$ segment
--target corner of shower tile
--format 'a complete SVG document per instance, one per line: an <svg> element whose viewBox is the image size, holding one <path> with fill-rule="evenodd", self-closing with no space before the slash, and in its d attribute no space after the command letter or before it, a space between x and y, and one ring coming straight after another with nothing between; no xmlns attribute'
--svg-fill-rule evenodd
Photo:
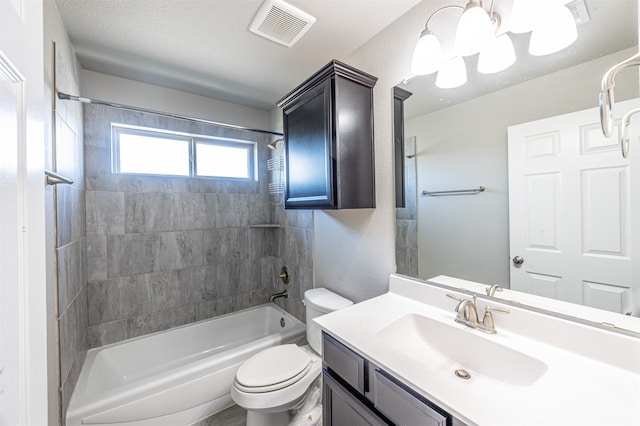
<svg viewBox="0 0 640 426"><path fill-rule="evenodd" d="M113 343L124 340L128 338L127 331L127 320L121 320L117 321L105 323L94 326L90 326L88 330L88 347L93 348Z"/></svg>

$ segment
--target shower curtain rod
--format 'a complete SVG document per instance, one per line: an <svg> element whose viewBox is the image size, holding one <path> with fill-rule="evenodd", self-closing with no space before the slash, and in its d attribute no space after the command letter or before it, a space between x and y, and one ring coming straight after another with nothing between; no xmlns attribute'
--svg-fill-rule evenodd
<svg viewBox="0 0 640 426"><path fill-rule="evenodd" d="M94 99L71 95L58 91L58 98L62 100L68 100L91 104L100 105L137 112L149 113L172 118L188 120L201 123L214 125L231 129L242 130L282 137L284 136L283 133L276 132L260 129L255 129L243 126L224 123L203 119L182 115L164 112L138 107L103 101Z"/></svg>

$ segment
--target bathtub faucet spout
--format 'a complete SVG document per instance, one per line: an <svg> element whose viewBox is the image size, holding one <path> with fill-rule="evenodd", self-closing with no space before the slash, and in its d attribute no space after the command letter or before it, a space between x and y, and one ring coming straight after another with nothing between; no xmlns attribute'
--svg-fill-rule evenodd
<svg viewBox="0 0 640 426"><path fill-rule="evenodd" d="M287 290L284 290L284 291L277 293L271 295L269 299L270 302L272 302L276 299L281 297L288 298L288 295Z"/></svg>

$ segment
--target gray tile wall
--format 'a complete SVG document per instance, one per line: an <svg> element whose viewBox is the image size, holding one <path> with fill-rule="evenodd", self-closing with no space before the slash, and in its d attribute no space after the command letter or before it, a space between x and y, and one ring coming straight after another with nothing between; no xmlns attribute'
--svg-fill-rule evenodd
<svg viewBox="0 0 640 426"><path fill-rule="evenodd" d="M270 152L265 145L274 138L254 133L94 105L85 105L85 134L87 265L88 284L89 344L94 347L153 332L265 303L273 290L276 273L285 261L296 271L290 290L295 296L288 300L286 308L298 317L302 317L300 290L311 286L312 269L310 212L286 214L274 207L268 191L266 160ZM258 182L243 182L208 179L115 175L111 173L110 126L112 122L166 129L188 133L258 141ZM283 228L257 228L250 225L279 222Z"/></svg>
<svg viewBox="0 0 640 426"><path fill-rule="evenodd" d="M64 424L64 415L79 375L88 346L87 275L86 261L87 253L86 243L83 126L83 117L81 103L56 100L54 109L55 141L53 145L53 162L58 173L73 179L74 185L57 185L54 189L56 224L55 253L56 259L58 305L57 310L59 349L60 424ZM56 55L56 69L57 87L75 93L79 91L78 67L74 57L68 57L69 51L60 48Z"/></svg>
<svg viewBox="0 0 640 426"><path fill-rule="evenodd" d="M396 269L398 273L415 277L419 277L418 258L417 221L417 181L416 158L405 158L405 208L396 208Z"/></svg>
<svg viewBox="0 0 640 426"><path fill-rule="evenodd" d="M278 206L275 211L276 221L282 226L277 230L275 240L275 255L282 265L286 265L290 269L291 280L288 286L271 280L271 288L273 293L287 289L289 295L288 299L280 298L276 300L277 304L302 321L306 321L305 308L303 304L304 292L309 289L313 288L313 210L285 210L282 206ZM274 278L279 272L279 267L273 273Z"/></svg>

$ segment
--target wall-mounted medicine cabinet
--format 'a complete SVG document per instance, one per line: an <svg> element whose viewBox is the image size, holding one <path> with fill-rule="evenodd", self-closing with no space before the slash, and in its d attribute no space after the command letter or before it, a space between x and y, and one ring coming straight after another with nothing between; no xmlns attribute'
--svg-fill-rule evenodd
<svg viewBox="0 0 640 426"><path fill-rule="evenodd" d="M378 79L339 61L333 60L279 101L278 106L282 108L285 145L286 184L285 191L285 209L350 209L375 207L375 188L373 122L373 87Z"/></svg>

